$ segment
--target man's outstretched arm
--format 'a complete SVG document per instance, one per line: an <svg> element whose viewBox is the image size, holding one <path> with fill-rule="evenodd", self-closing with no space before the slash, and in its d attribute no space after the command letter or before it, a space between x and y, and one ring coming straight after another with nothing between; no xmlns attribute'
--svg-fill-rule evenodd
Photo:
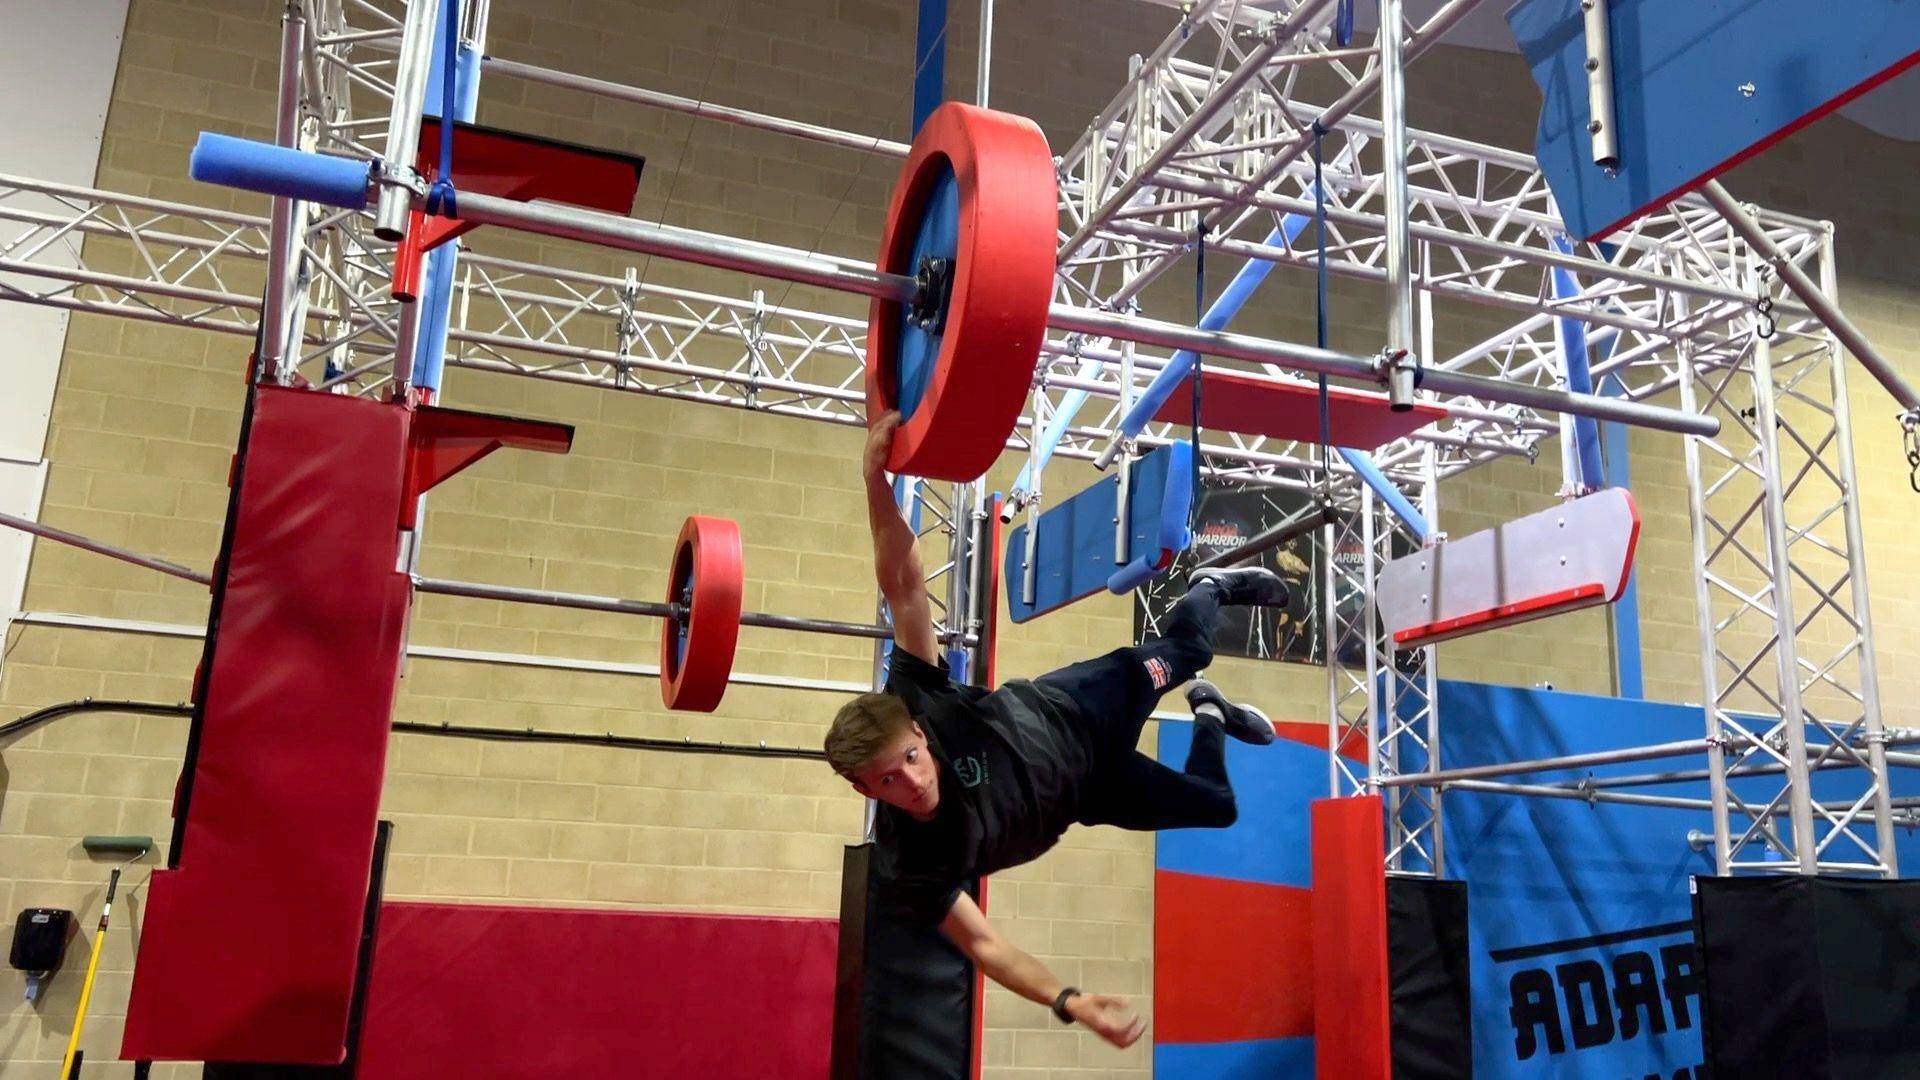
<svg viewBox="0 0 1920 1080"><path fill-rule="evenodd" d="M1005 940L991 926L972 898L962 891L940 926L942 930L992 981L1032 1001L1051 1007L1066 985L1040 961ZM1120 997L1075 992L1066 1002L1066 1010L1077 1020L1117 1047L1126 1048L1138 1040L1146 1025Z"/></svg>
<svg viewBox="0 0 1920 1080"><path fill-rule="evenodd" d="M863 458L869 520L874 543L876 580L891 612L895 641L901 648L933 665L940 662L939 645L925 588L925 572L917 550L917 536L899 512L885 469L895 431L901 421L900 413L888 412L873 424Z"/></svg>

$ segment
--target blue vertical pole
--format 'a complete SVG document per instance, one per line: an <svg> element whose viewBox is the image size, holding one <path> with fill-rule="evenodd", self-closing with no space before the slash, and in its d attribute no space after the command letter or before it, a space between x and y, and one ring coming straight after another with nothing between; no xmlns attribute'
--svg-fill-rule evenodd
<svg viewBox="0 0 1920 1080"><path fill-rule="evenodd" d="M944 70L947 18L947 0L919 0L914 66L912 130L917 134L927 117L944 99Z"/></svg>
<svg viewBox="0 0 1920 1080"><path fill-rule="evenodd" d="M441 384L454 283L458 260L458 241L451 241L426 254L419 299L419 332L411 384L422 391L437 394ZM477 113L481 52L467 44L460 45L455 66L455 121L471 123ZM442 111L446 60L443 48L432 49L424 111L427 116L439 116ZM453 5L443 2L439 6L435 41L444 40L445 22Z"/></svg>
<svg viewBox="0 0 1920 1080"><path fill-rule="evenodd" d="M1589 363L1589 345L1586 322L1575 318L1562 317L1558 319L1559 339L1569 391L1581 394L1594 393ZM1574 437L1580 474L1579 481L1586 488L1597 488L1602 484L1605 470L1602 461L1597 422L1590 417L1568 416L1574 426ZM1579 295L1578 283L1571 272L1557 267L1550 272L1555 299L1564 299ZM1556 248L1567 254L1573 251L1573 244L1563 237L1555 236Z"/></svg>
<svg viewBox="0 0 1920 1080"><path fill-rule="evenodd" d="M1610 609L1614 640L1614 654L1617 695L1623 698L1644 699L1645 693L1641 648L1640 620L1637 599L1637 568L1630 571L1628 582L1619 599ZM1607 422L1601 426L1601 438L1604 449L1605 466L1604 479L1607 486L1625 489L1630 487L1629 428L1625 423ZM1604 389L1609 396L1619 396L1623 389L1618 379L1608 377Z"/></svg>

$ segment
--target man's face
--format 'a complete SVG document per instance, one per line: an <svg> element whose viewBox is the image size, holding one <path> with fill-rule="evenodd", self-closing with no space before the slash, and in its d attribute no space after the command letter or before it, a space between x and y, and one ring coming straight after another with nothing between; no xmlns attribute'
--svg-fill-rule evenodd
<svg viewBox="0 0 1920 1080"><path fill-rule="evenodd" d="M937 766L920 725L916 721L909 729L881 748L874 758L848 778L858 792L895 807L920 820L928 820L935 814L939 799Z"/></svg>

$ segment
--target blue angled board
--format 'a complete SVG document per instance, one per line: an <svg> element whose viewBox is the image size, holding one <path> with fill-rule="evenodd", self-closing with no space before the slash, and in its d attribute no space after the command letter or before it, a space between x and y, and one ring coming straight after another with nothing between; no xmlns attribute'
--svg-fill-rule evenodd
<svg viewBox="0 0 1920 1080"><path fill-rule="evenodd" d="M1006 546L1003 577L1011 621L1021 623L1102 590L1122 568L1114 559L1115 523L1118 517L1119 474L1108 475L1040 515L1035 554L1036 571L1034 603L1023 602L1028 524L1015 529ZM1183 440L1158 448L1133 464L1128 521L1130 527L1129 562L1154 561L1162 551L1182 551L1190 544L1189 513L1193 498L1193 447Z"/></svg>
<svg viewBox="0 0 1920 1080"><path fill-rule="evenodd" d="M1592 162L1581 0L1520 0L1506 16L1544 98L1535 151L1570 232L1587 240L1601 239L1651 208L1663 205L1920 61L1920 0L1849 0L1821 5L1799 0L1611 0L1610 23L1619 168L1613 177Z"/></svg>

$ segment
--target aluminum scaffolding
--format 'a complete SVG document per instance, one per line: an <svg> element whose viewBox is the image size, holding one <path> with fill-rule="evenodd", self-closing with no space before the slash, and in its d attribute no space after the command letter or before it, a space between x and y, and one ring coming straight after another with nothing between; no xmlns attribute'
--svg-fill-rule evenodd
<svg viewBox="0 0 1920 1080"><path fill-rule="evenodd" d="M1316 370L1444 407L1447 417L1373 452L1372 463L1437 526L1437 487L1446 478L1559 438L1567 407L1670 430L1706 416L1719 434L1679 439L1688 462L1707 712L1706 739L1656 756L1705 755L1718 870L1893 873L1888 761L1877 696L1845 383L1835 326L1832 234L1823 224L1691 195L1644 216L1604 246L1570 242L1542 174L1530 155L1406 127L1401 74L1477 4L1451 0L1416 25L1394 0L1378 0L1385 32L1365 46L1332 41L1332 0L1198 0L1167 15L1170 31L1059 159L1061 229L1055 302L1029 405L1006 445L1033 454L1048 424L1063 429L1055 454L1096 462L1118 442L1142 451L1187 434L1165 422L1125 439L1120 417L1179 348L1195 348L1245 376L1297 383ZM410 173L435 5L427 0L293 0L286 6L276 140L284 146L381 162L382 207L362 214L277 198L266 217L7 176L0 183L0 298L255 338L270 378L338 393L386 395L407 384L417 350L434 347L416 306L394 300L392 225L424 188ZM676 283L666 261L603 249L567 268L492 250L491 227L461 244L444 349L446 365L854 426L864 422L865 299L817 289L736 295ZM1207 472L1217 480L1326 494L1336 513L1323 531L1322 601L1333 747L1329 772L1332 792L1380 791L1387 799L1391 869L1442 874L1441 795L1445 788L1681 805L1689 799L1525 781L1546 763L1509 763L1499 777L1442 768L1434 650L1395 651L1372 609L1373 584L1403 525L1353 466L1295 441L1209 430L1197 438ZM1377 353L1359 357L1144 317L1147 290L1197 251L1312 271L1321 253L1311 230L1276 230L1275 222L1316 213L1316 193L1325 198L1327 272L1387 288ZM928 584L943 634L976 642L986 621L979 588L989 511L980 485L916 485L922 531L939 532L947 557ZM889 172L905 147L890 140L485 56L478 69L882 157ZM705 234L665 230L462 194L462 211L512 228L641 250L746 249ZM866 293L897 287L871 267L821 254L756 245L750 270L852 280ZM1557 328L1563 316L1588 326L1594 379L1619 391L1606 401L1569 394ZM1502 330L1458 351L1436 352L1436 327L1466 313L1509 320ZM488 5L462 4L463 47L484 54ZM1845 802L1813 797L1811 776L1842 771L1858 778Z"/></svg>

